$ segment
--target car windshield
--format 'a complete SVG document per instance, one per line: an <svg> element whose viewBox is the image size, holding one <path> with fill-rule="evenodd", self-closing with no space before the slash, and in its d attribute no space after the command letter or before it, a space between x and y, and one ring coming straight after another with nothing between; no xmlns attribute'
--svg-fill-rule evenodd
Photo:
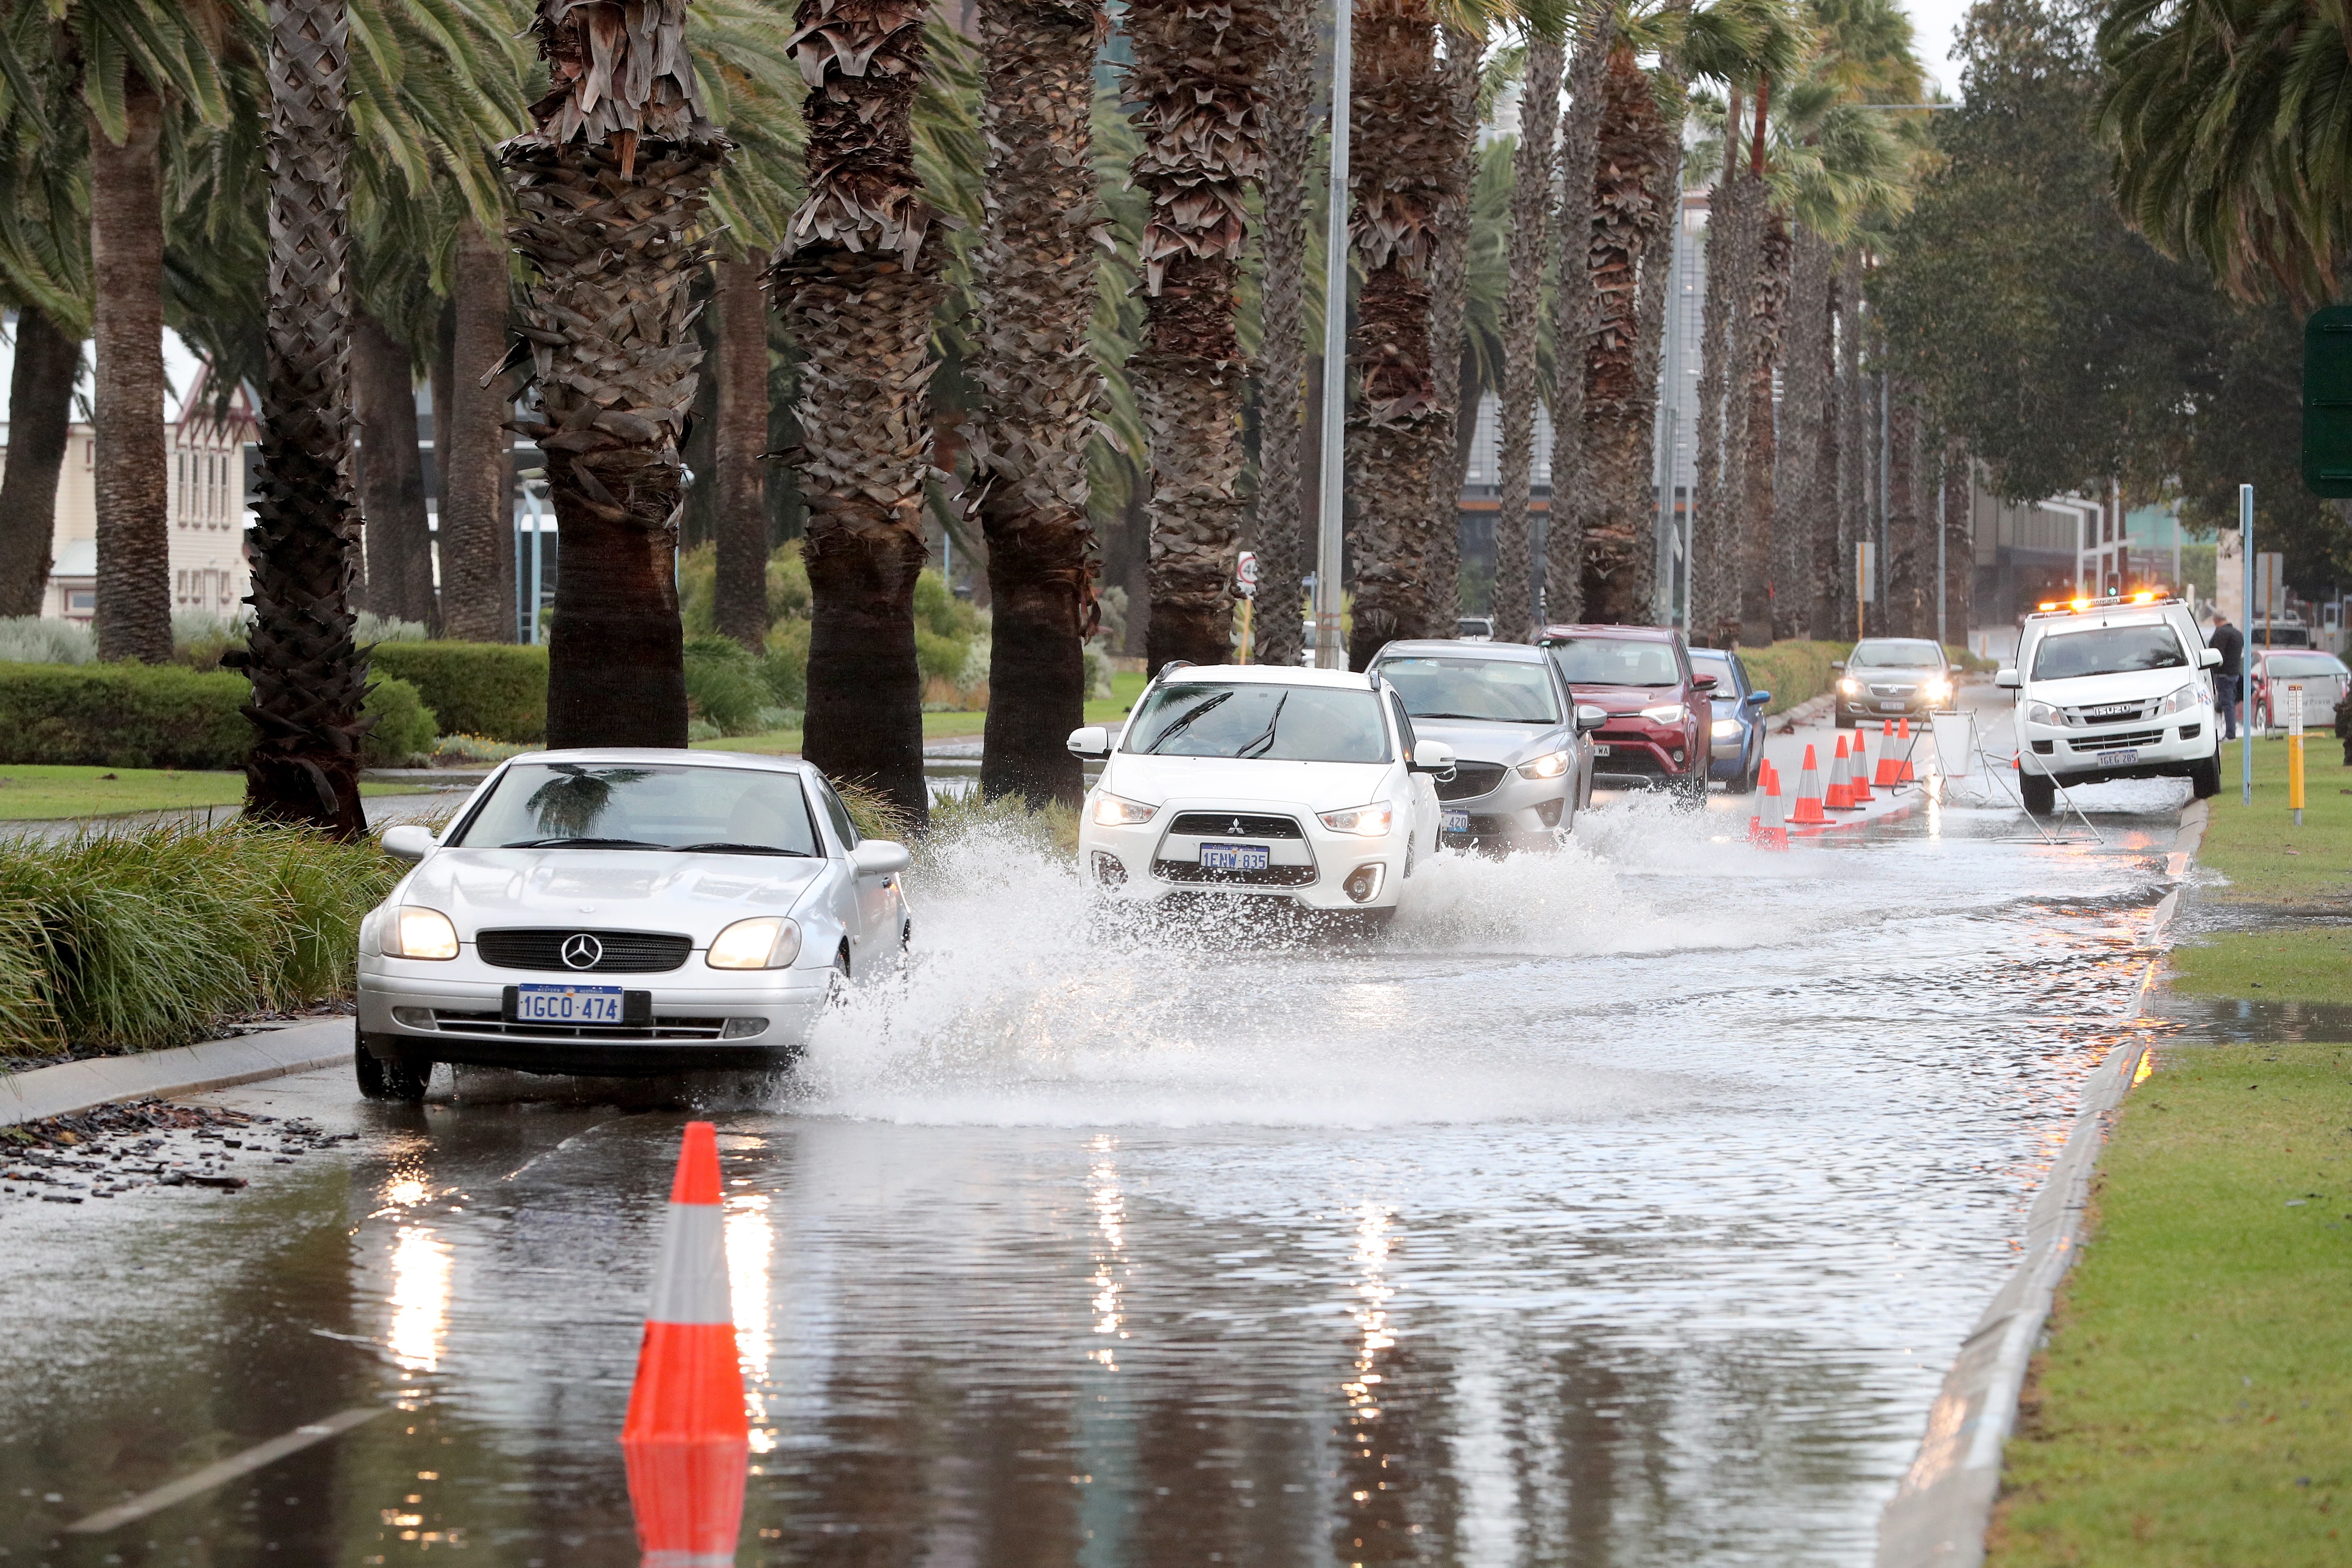
<svg viewBox="0 0 2352 1568"><path fill-rule="evenodd" d="M1554 724L1560 721L1559 705L1549 673L1539 663L1494 659L1415 657L1383 660L1376 668L1401 693L1409 713L1416 719L1482 721L1528 724Z"/></svg>
<svg viewBox="0 0 2352 1568"><path fill-rule="evenodd" d="M1855 645L1847 660L1848 668L1926 668L1939 667L1943 661L1937 643L1925 639L1867 639Z"/></svg>
<svg viewBox="0 0 2352 1568"><path fill-rule="evenodd" d="M2293 678L2313 676L2340 676L2346 674L2346 666L2333 656L2321 653L2295 653L2292 654L2272 654L2263 659L2263 668L2266 674Z"/></svg>
<svg viewBox="0 0 2352 1568"><path fill-rule="evenodd" d="M575 847L625 850L682 850L814 858L823 855L799 778L790 772L684 765L557 763L515 763L506 771L455 842L471 847Z"/></svg>
<svg viewBox="0 0 2352 1568"><path fill-rule="evenodd" d="M1606 685L1638 687L1674 687L1681 684L1681 671L1672 645L1664 641L1632 638L1575 637L1546 645L1559 670L1570 686Z"/></svg>
<svg viewBox="0 0 2352 1568"><path fill-rule="evenodd" d="M1386 735L1376 696L1371 691L1265 682L1231 683L1202 680L1163 684L1153 690L1128 726L1125 751L1148 754L1301 762L1379 763L1389 761Z"/></svg>
<svg viewBox="0 0 2352 1568"><path fill-rule="evenodd" d="M2035 654L2032 678L2040 681L2135 671L2184 668L2189 663L2174 631L2165 624L2144 624L2108 626L2052 634L2042 639Z"/></svg>

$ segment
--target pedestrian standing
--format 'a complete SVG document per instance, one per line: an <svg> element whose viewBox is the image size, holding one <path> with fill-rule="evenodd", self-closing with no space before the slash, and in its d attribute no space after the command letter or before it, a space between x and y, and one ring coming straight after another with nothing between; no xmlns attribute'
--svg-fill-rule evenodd
<svg viewBox="0 0 2352 1568"><path fill-rule="evenodd" d="M2213 671L2218 709L2223 727L2222 740L2238 739L2238 715L2242 668L2243 635L2217 611L2213 617L2206 645L2221 654L2221 662Z"/></svg>

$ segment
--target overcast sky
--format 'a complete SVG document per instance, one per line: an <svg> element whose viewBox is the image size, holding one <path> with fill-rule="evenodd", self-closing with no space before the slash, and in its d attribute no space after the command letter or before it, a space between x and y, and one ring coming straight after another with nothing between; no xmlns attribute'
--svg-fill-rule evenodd
<svg viewBox="0 0 2352 1568"><path fill-rule="evenodd" d="M1916 49L1929 77L1948 96L1958 98L1960 89L1959 67L1950 58L1955 30L1968 9L1968 0L1903 0L1904 7L1913 20Z"/></svg>

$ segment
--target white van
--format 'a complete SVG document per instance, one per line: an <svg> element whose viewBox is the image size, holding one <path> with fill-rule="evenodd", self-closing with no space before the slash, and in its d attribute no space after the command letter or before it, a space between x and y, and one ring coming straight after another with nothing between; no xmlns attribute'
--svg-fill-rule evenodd
<svg viewBox="0 0 2352 1568"><path fill-rule="evenodd" d="M2197 799L2213 796L2221 785L2211 668L2220 663L2220 653L2206 647L2186 605L2168 596L2141 592L2132 595L2049 604L2025 620L2016 666L1998 671L1997 685L2015 690L2021 791L2028 811L2043 815L2053 809L2057 787L2141 777L2186 777Z"/></svg>

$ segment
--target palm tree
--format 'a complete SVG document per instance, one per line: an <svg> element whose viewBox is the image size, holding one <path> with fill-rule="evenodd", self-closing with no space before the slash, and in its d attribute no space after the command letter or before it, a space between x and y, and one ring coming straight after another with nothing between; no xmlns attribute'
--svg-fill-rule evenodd
<svg viewBox="0 0 2352 1568"><path fill-rule="evenodd" d="M1269 665L1297 665L1303 643L1298 589L1307 569L1308 530L1303 455L1307 409L1304 398L1305 293L1307 270L1307 189L1314 142L1310 124L1318 31L1310 0L1279 0L1275 40L1262 83L1264 142L1260 384L1260 452L1254 533L1260 568L1260 585L1253 622L1254 658Z"/></svg>
<svg viewBox="0 0 2352 1568"><path fill-rule="evenodd" d="M1800 220L1792 235L1783 382L1782 427L1776 510L1783 524L1775 551L1775 636L1824 638L1834 636L1838 543L1833 437L1834 342L1832 300L1835 249L1812 226Z"/></svg>
<svg viewBox="0 0 2352 1568"><path fill-rule="evenodd" d="M1360 0L1356 8L1356 51L1351 114L1351 251L1363 270L1353 353L1362 368L1361 384L1349 421L1359 510L1354 532L1355 583L1349 666L1363 668L1385 641L1427 635L1431 614L1428 556L1438 522L1431 516L1433 473L1452 457L1454 430L1435 385L1430 335L1430 289L1437 231L1455 217L1452 198L1462 125L1436 55L1437 24L1431 0Z"/></svg>
<svg viewBox="0 0 2352 1568"><path fill-rule="evenodd" d="M26 303L17 310L8 411L7 462L0 481L0 616L39 615L49 578L58 479L68 441L72 394L81 360L79 338L60 331L40 307Z"/></svg>
<svg viewBox="0 0 2352 1568"><path fill-rule="evenodd" d="M1558 383L1552 407L1551 498L1546 533L1542 618L1554 622L1582 619L1585 377L1575 371L1586 355L1598 309L1593 275L1593 189L1605 75L1617 37L1617 6L1608 0L1584 16L1568 78L1570 103L1561 121L1560 176L1563 205L1558 230L1559 258L1552 316Z"/></svg>
<svg viewBox="0 0 2352 1568"><path fill-rule="evenodd" d="M269 62L270 271L260 489L253 533L253 622L242 664L253 689L245 710L257 730L247 761L247 813L258 820L315 826L346 840L365 835L357 777L368 665L354 643L348 594L358 552L346 479L351 456L350 403L349 164L352 133L346 101L348 18L343 0L271 0Z"/></svg>
<svg viewBox="0 0 2352 1568"><path fill-rule="evenodd" d="M1551 220L1554 156L1565 48L1560 39L1538 32L1527 47L1518 142L1515 151L1507 246L1507 280L1504 313L1504 376L1499 404L1498 501L1495 520L1496 582L1492 605L1496 637L1519 641L1530 632L1535 614L1530 579L1531 497L1542 282L1552 247ZM1551 505L1554 519L1562 516L1570 500L1555 471ZM1561 217L1570 223L1580 205L1570 201ZM1555 462L1559 440L1555 424Z"/></svg>
<svg viewBox="0 0 2352 1568"><path fill-rule="evenodd" d="M537 416L518 425L546 454L549 486L564 542L550 645L549 745L684 746L688 719L674 576L677 520L684 500L679 455L700 355L690 332L689 289L707 255L698 238L709 184L729 143L706 119L686 48L680 0L541 0L534 26L550 74L549 91L530 108L533 126L499 150L521 216L511 237L537 277L528 291L517 355L528 357Z"/></svg>
<svg viewBox="0 0 2352 1568"><path fill-rule="evenodd" d="M970 426L976 509L987 542L992 618L991 688L981 783L984 795L1015 795L1031 805L1079 804L1085 787L1079 761L1066 749L1066 735L1082 722L1086 694L1082 642L1097 622L1087 452L1104 388L1087 342L1096 300L1096 235L1103 221L1092 172L1093 63L1108 25L1101 0L982 0L981 21L987 62L982 123L987 141L986 231L974 264L980 310L975 374L984 390L984 411Z"/></svg>
<svg viewBox="0 0 2352 1568"><path fill-rule="evenodd" d="M438 621L415 403L413 353L383 321L355 306L352 324L352 411L359 442L359 502L364 522L368 607L381 615L433 625Z"/></svg>
<svg viewBox="0 0 2352 1568"><path fill-rule="evenodd" d="M717 507L714 621L717 631L756 653L763 652L769 626L766 578L769 531L761 455L767 447L769 424L767 312L759 259L723 254L712 263L718 337L714 458Z"/></svg>
<svg viewBox="0 0 2352 1568"><path fill-rule="evenodd" d="M513 393L504 377L485 385L483 371L499 364L507 352L511 286L508 253L476 216L468 213L459 220L451 266L446 351L448 369L434 386L435 447L439 493L439 542L443 615L448 636L464 640L509 643L515 639L517 615L509 436L503 427Z"/></svg>
<svg viewBox="0 0 2352 1568"><path fill-rule="evenodd" d="M921 520L930 446L927 397L932 309L940 294L940 245L927 243L935 215L919 192L908 112L926 71L925 6L886 0L802 0L790 47L812 86L805 100L807 194L771 268L773 288L794 329L801 355L800 448L793 463L809 521L803 548L814 598L803 755L833 776L868 782L919 827L929 820L921 771L920 676L915 647L911 595L926 553Z"/></svg>
<svg viewBox="0 0 2352 1568"><path fill-rule="evenodd" d="M1126 23L1135 56L1125 87L1142 141L1131 174L1150 202L1139 256L1146 299L1145 339L1129 366L1151 450L1149 664L1155 670L1171 658L1219 664L1230 658L1233 570L1244 504L1236 490L1243 466L1241 418L1244 365L1236 331L1236 290L1245 231L1244 195L1264 168L1260 68L1275 46L1276 13L1267 0L1202 8L1181 0L1146 0L1130 7Z"/></svg>
<svg viewBox="0 0 2352 1568"><path fill-rule="evenodd" d="M1463 396L1475 193L1480 164L1476 131L1484 117L1480 109L1486 42L1482 29L1450 16L1444 26L1445 51L1443 69L1449 101L1459 127L1446 200L1452 215L1438 231L1431 265L1431 355L1441 422L1450 433L1450 448L1440 453L1432 473L1431 513L1435 525L1427 559L1431 631L1439 636L1454 631L1459 612L1460 501L1469 451L1463 434L1465 402L1474 430L1478 395Z"/></svg>

